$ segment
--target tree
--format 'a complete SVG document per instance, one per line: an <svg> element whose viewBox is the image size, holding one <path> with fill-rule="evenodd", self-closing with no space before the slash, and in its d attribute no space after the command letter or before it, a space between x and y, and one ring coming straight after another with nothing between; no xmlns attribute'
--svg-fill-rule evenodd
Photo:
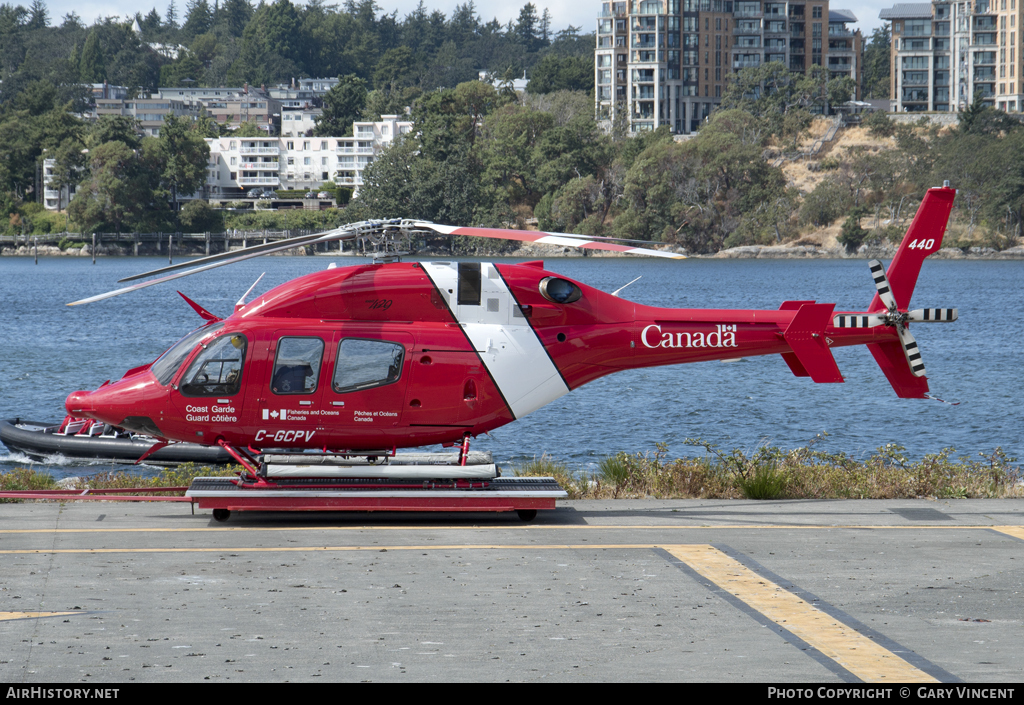
<svg viewBox="0 0 1024 705"><path fill-rule="evenodd" d="M353 74L342 77L339 81L324 97L323 113L317 118L314 136L347 136L352 134L352 123L360 118L366 103L367 91L365 80Z"/></svg>
<svg viewBox="0 0 1024 705"><path fill-rule="evenodd" d="M864 50L864 66L862 94L867 98L890 98L891 76L891 27L889 23L885 23L880 27L874 29L870 40Z"/></svg>
<svg viewBox="0 0 1024 705"><path fill-rule="evenodd" d="M484 170L483 177L494 198L505 200L511 205L526 203L532 207L545 191L535 182L537 162L534 155L543 135L555 124L552 115L514 105L507 105L488 116L484 122L482 135L475 148Z"/></svg>
<svg viewBox="0 0 1024 705"><path fill-rule="evenodd" d="M594 78L594 64L592 55L588 57L568 56L560 56L556 54L546 54L533 68L530 73L530 80L527 86L528 93L548 93L559 90L588 91L593 88Z"/></svg>
<svg viewBox="0 0 1024 705"><path fill-rule="evenodd" d="M245 122L240 124L238 128L234 130L231 134L237 137L265 137L269 134L254 122Z"/></svg>
<svg viewBox="0 0 1024 705"><path fill-rule="evenodd" d="M49 16L47 6L43 0L33 0L30 10L29 19L25 26L29 29L45 29L49 23Z"/></svg>
<svg viewBox="0 0 1024 705"><path fill-rule="evenodd" d="M86 146L92 149L107 142L118 141L124 143L130 150L139 148L141 141L139 136L140 124L135 118L129 116L111 115L103 115L96 120L85 140Z"/></svg>
<svg viewBox="0 0 1024 705"><path fill-rule="evenodd" d="M415 69L412 53L408 47L403 46L390 49L383 54L374 71L373 80L375 88L392 91L408 85Z"/></svg>
<svg viewBox="0 0 1024 705"><path fill-rule="evenodd" d="M165 14L165 27L169 29L178 30L178 25L177 21L178 17L177 8L174 0L169 0L168 8Z"/></svg>
<svg viewBox="0 0 1024 705"><path fill-rule="evenodd" d="M85 41L80 60L79 72L80 80L85 83L98 83L103 81L106 77L103 54L100 47L98 30L93 29L89 34Z"/></svg>
<svg viewBox="0 0 1024 705"><path fill-rule="evenodd" d="M180 210L179 219L183 227L190 232L199 232L218 231L223 228L223 215L222 211L212 208L207 201L200 199L195 199L187 202Z"/></svg>
<svg viewBox="0 0 1024 705"><path fill-rule="evenodd" d="M253 9L248 0L226 0L220 6L217 16L217 24L223 27L227 34L232 37L241 37L253 14Z"/></svg>
<svg viewBox="0 0 1024 705"><path fill-rule="evenodd" d="M154 161L162 167L159 175L161 187L168 192L172 206L176 208L178 195L191 195L200 189L205 181L207 165L209 158L209 147L201 136L192 130L187 120L168 113L164 118L164 125L161 129L157 148L153 151Z"/></svg>
<svg viewBox="0 0 1024 705"><path fill-rule="evenodd" d="M152 199L151 171L145 167L138 153L122 142L115 141L102 144L89 152L90 176L80 186L68 209L69 216L88 230L94 230L106 223L120 233L123 225L140 217Z"/></svg>
<svg viewBox="0 0 1024 705"><path fill-rule="evenodd" d="M213 11L206 0L187 0L185 21L181 28L181 35L186 41L190 41L194 38L207 32L213 27Z"/></svg>
<svg viewBox="0 0 1024 705"><path fill-rule="evenodd" d="M531 2L523 6L514 27L514 32L517 39L520 42L526 47L528 51L536 51L540 45L540 38L539 34L540 26L540 20L537 14L536 6Z"/></svg>

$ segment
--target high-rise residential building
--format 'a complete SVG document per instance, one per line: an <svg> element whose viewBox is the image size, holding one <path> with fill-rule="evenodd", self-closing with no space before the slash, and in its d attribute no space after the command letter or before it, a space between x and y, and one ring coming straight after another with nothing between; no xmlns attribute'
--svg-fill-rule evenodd
<svg viewBox="0 0 1024 705"><path fill-rule="evenodd" d="M860 86L862 45L861 33L846 26L857 19L849 10L830 10L828 0L773 2L762 0L623 0L603 3L597 23L597 45L595 51L596 114L599 120L627 125L630 132L647 131L667 124L674 133L691 133L720 102L729 73L775 60L794 70L804 72L814 65L827 66L831 76L850 75Z"/></svg>
<svg viewBox="0 0 1024 705"><path fill-rule="evenodd" d="M897 112L938 111L955 112L966 108L978 93L986 106L1016 113L1024 108L1024 91L1021 87L1022 62L1016 38L1021 29L1019 19L1024 19L1024 7L1018 7L1024 0L977 0L961 2L941 0L929 3L902 3L882 11L878 17L892 23L890 110Z"/></svg>

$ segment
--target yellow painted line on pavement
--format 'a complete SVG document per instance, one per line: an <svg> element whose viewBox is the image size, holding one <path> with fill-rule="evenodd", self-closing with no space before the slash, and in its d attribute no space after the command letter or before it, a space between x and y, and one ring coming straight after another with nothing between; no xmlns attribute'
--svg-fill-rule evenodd
<svg viewBox="0 0 1024 705"><path fill-rule="evenodd" d="M4 612L0 611L0 621L26 619L81 614L81 612Z"/></svg>
<svg viewBox="0 0 1024 705"><path fill-rule="evenodd" d="M776 584L754 572L716 548L706 545L664 545L664 549L701 575L798 637L865 682L939 682L934 678L858 632Z"/></svg>
<svg viewBox="0 0 1024 705"><path fill-rule="evenodd" d="M48 529L0 529L0 535L9 534L145 533L224 532L245 532L362 531L503 531L574 530L704 530L708 529L735 530L819 530L842 529L877 530L905 530L922 529L965 530L992 529L1017 536L1013 531L1024 532L1024 527L983 525L918 524L914 525L862 525L858 524L824 525L695 524L687 525L589 525L585 524L553 525L532 524L528 525L461 525L443 526L423 524L417 525L393 526L389 525L256 527L248 526L225 527L217 526L183 527Z"/></svg>
<svg viewBox="0 0 1024 705"><path fill-rule="evenodd" d="M127 553L131 554L150 553L239 553L290 552L356 552L360 551L375 552L423 550L484 550L535 549L539 550L560 549L624 549L657 548L655 544L513 544L500 545L480 544L458 544L450 545L325 546L285 547L268 546L258 547L221 547L211 548L189 547L159 548L93 548L71 549L28 549L0 550L0 555L41 554L108 554Z"/></svg>
<svg viewBox="0 0 1024 705"><path fill-rule="evenodd" d="M992 529L1018 539L1024 540L1024 527L1020 526L993 526Z"/></svg>

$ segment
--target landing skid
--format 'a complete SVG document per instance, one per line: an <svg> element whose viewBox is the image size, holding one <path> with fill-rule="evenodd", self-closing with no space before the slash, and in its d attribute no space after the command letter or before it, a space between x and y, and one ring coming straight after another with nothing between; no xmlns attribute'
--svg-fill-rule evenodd
<svg viewBox="0 0 1024 705"><path fill-rule="evenodd" d="M363 452L347 454L266 454L259 462L247 455L246 471L238 478L195 478L185 495L203 509L211 509L216 521L226 521L234 511L263 511L509 512L514 510L523 521L533 521L540 509L555 509L556 500L568 496L553 478L502 478L489 453L469 452L467 439L456 453L427 453Z"/></svg>

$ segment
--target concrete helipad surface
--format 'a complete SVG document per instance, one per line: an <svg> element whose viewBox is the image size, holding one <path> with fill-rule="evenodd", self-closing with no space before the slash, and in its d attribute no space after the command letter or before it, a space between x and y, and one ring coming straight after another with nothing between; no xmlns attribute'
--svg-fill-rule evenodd
<svg viewBox="0 0 1024 705"><path fill-rule="evenodd" d="M0 504L0 683L373 680L578 681L667 680L790 682L948 682L1019 681L1024 673L1024 500L715 502L651 501L566 502L527 525L513 515L235 514L224 524L186 504L56 503Z"/></svg>

